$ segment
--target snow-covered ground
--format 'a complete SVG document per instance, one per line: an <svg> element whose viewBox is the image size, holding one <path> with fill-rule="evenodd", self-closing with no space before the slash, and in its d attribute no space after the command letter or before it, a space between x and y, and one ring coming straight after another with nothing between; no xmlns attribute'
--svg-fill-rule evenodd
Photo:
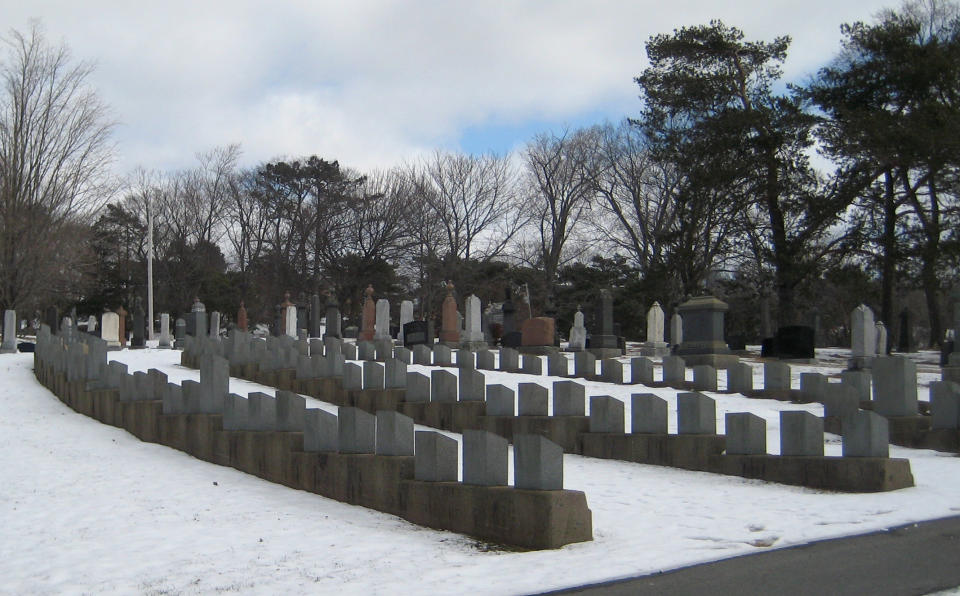
<svg viewBox="0 0 960 596"><path fill-rule="evenodd" d="M652 572L831 537L868 532L899 524L960 513L960 457L928 451L891 447L891 457L909 457L916 483L914 488L880 494L840 494L711 474L565 455L565 488L584 491L593 514L594 540L553 551L510 552L455 534L425 529L395 517L279 486L159 445L143 443L127 433L73 412L34 380L30 353L0 357L0 593L135 593L158 594L230 592L451 593L526 593ZM778 452L778 418L780 409L804 409L821 414L821 407L716 394L720 432L725 411L751 411L768 420L768 452ZM199 375L178 365L179 351L147 350L112 353L110 357L127 362L132 370L161 369L175 382ZM611 395L626 401L629 421L629 394L642 391L666 397L671 406L671 430L675 429L676 390L587 383L588 395ZM813 371L836 375L846 355L840 350L818 354L826 365L795 367L795 373ZM515 386L520 382L551 384L554 378L487 372L487 382ZM922 386L936 377L931 354L920 355ZM273 390L232 378L231 391L242 393ZM840 437L827 435L826 454L840 455ZM308 398L308 407L335 407Z"/></svg>

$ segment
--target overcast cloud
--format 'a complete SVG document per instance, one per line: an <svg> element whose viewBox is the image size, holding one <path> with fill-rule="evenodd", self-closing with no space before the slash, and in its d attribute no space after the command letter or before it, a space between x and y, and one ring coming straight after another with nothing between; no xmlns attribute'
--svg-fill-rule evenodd
<svg viewBox="0 0 960 596"><path fill-rule="evenodd" d="M794 81L810 75L839 50L840 23L871 19L879 9L899 7L899 0L730 1L697 0L466 2L444 1L378 1L176 2L0 0L4 29L27 29L30 18L40 18L51 41L66 41L76 57L97 62L92 82L117 116L118 174L139 165L153 170L190 166L196 152L232 142L241 143L246 165L280 156L319 155L361 169L388 167L437 147L504 150L524 144L532 130L620 119L640 109L634 77L646 66L644 43L652 35L718 18L745 31L748 38L768 40L783 34L794 38L785 74Z"/></svg>

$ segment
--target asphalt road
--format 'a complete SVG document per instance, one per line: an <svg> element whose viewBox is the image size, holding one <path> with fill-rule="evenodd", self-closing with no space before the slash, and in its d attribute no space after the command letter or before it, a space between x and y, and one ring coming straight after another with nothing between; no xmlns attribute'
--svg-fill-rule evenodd
<svg viewBox="0 0 960 596"><path fill-rule="evenodd" d="M635 595L654 594L687 595L701 594L722 595L773 594L778 595L890 595L925 594L960 586L960 516L889 528L881 532L822 541L678 569L668 572L556 591L549 594L590 594Z"/></svg>

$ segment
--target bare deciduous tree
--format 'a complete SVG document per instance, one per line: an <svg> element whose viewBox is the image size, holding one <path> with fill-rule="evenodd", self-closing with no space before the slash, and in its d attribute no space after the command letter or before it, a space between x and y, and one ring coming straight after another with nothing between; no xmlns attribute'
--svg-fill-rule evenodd
<svg viewBox="0 0 960 596"><path fill-rule="evenodd" d="M49 46L39 25L34 23L28 34L12 31L4 41L8 53L0 64L0 255L0 308L20 308L48 297L58 289L56 280L66 272L76 272L72 258L80 255L65 245L75 239L75 224L81 216L92 213L109 194L106 171L112 152L110 134L113 126L106 107L88 85L91 66L86 63L74 63L67 48Z"/></svg>

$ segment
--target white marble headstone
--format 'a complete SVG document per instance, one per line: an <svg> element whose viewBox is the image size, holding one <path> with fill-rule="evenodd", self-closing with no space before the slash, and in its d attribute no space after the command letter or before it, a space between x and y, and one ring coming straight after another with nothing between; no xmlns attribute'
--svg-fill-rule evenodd
<svg viewBox="0 0 960 596"><path fill-rule="evenodd" d="M403 327L405 324L413 321L413 302L409 300L405 300L401 302L400 309L400 330L398 334L398 338L401 344L403 344Z"/></svg>
<svg viewBox="0 0 960 596"><path fill-rule="evenodd" d="M481 302L479 298L472 294L465 299L465 308L466 316L464 321L465 327L465 335L462 339L468 342L484 342L481 318L482 313L481 306Z"/></svg>
<svg viewBox="0 0 960 596"><path fill-rule="evenodd" d="M655 301L647 314L647 342L651 343L662 344L664 341L664 313L659 303Z"/></svg>
<svg viewBox="0 0 960 596"><path fill-rule="evenodd" d="M120 347L119 334L119 314L112 312L107 312L102 315L101 332L101 338L107 342L107 347Z"/></svg>
<svg viewBox="0 0 960 596"><path fill-rule="evenodd" d="M388 300L382 298L377 300L376 305L374 331L374 340L378 340L391 339L390 330L390 305Z"/></svg>
<svg viewBox="0 0 960 596"><path fill-rule="evenodd" d="M867 306L862 304L855 308L851 315L851 325L852 337L851 354L854 358L859 357L872 357L876 352L876 329L873 311Z"/></svg>
<svg viewBox="0 0 960 596"><path fill-rule="evenodd" d="M295 305L289 305L286 309L285 334L296 339L298 337L297 328L297 309Z"/></svg>

